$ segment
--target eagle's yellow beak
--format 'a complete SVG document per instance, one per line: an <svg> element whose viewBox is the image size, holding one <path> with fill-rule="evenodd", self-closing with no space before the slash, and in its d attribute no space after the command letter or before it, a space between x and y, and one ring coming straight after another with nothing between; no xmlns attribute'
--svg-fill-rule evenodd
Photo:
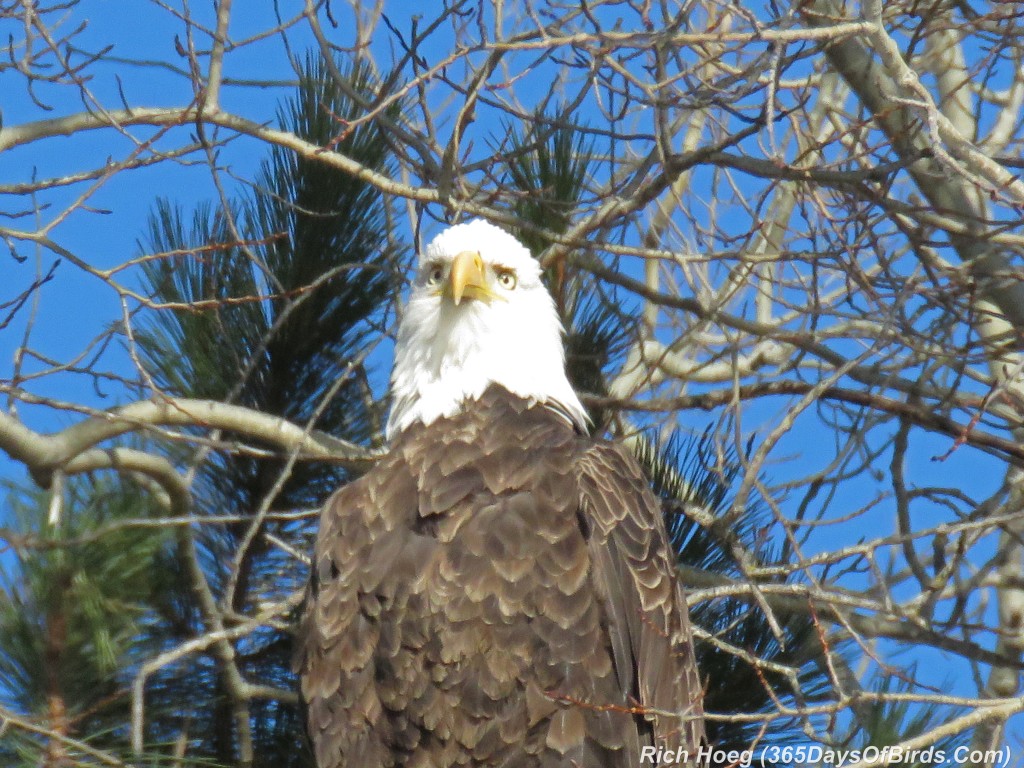
<svg viewBox="0 0 1024 768"><path fill-rule="evenodd" d="M448 283L445 287L445 294L451 298L455 305L459 305L463 298L474 299L490 300L498 297L488 284L484 263L479 253L472 251L465 251L456 255L451 266Z"/></svg>

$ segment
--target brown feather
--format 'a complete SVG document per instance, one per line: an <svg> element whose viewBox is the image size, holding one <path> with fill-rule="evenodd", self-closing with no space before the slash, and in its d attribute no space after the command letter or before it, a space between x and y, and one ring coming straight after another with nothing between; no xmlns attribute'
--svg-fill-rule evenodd
<svg viewBox="0 0 1024 768"><path fill-rule="evenodd" d="M660 513L634 460L619 447L578 437L560 416L493 387L463 413L427 426L410 426L371 473L338 491L323 509L297 656L310 733L320 768L404 766L638 766L642 745L695 746L702 737L699 679L695 670L685 602L677 582Z"/></svg>
<svg viewBox="0 0 1024 768"><path fill-rule="evenodd" d="M667 536L658 503L646 483L638 463L622 446L597 442L585 452L580 463L584 511L599 533L591 538L591 550L602 569L600 580L615 606L611 613L624 622L626 633L618 642L628 644L636 681L636 698L642 707L675 714L675 716L655 715L651 719L656 743L672 749L687 747L692 755L703 739L703 716L700 681L694 655L685 598L676 577ZM623 552L619 557L601 557L595 550ZM624 647L615 658L628 655Z"/></svg>

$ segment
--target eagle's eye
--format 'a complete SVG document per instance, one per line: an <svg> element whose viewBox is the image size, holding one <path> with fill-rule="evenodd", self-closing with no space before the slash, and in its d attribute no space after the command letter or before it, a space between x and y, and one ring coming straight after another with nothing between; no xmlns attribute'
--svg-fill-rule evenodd
<svg viewBox="0 0 1024 768"><path fill-rule="evenodd" d="M444 274L443 264L436 262L429 265L426 271L427 278L426 281L427 285L431 287L438 285L442 281Z"/></svg>
<svg viewBox="0 0 1024 768"><path fill-rule="evenodd" d="M517 285L517 278L515 272L509 269L503 269L498 271L496 276L498 284L503 288L510 290L514 289Z"/></svg>

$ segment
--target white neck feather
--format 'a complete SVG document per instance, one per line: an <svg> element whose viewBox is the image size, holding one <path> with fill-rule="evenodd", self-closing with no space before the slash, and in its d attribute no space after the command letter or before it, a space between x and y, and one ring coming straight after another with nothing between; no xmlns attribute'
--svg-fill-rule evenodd
<svg viewBox="0 0 1024 768"><path fill-rule="evenodd" d="M406 308L398 334L392 378L392 404L386 432L389 440L415 422L429 424L439 418L452 416L481 395L493 383L534 403L550 405L568 417L579 428L585 430L588 418L565 373L561 329L551 298L542 287L537 291L521 291L512 302L464 301L457 306L436 296L413 296Z"/></svg>

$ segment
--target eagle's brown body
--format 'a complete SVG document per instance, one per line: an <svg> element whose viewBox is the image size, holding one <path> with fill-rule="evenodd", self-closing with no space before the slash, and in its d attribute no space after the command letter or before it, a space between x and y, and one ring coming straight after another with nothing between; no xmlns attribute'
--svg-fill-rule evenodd
<svg viewBox="0 0 1024 768"><path fill-rule="evenodd" d="M310 731L320 768L399 766L636 766L644 745L689 746L691 754L702 733L699 681L695 667L685 602L678 586L659 509L631 455L615 445L579 437L560 415L493 387L460 415L407 429L371 473L340 490L323 509L298 657Z"/></svg>

